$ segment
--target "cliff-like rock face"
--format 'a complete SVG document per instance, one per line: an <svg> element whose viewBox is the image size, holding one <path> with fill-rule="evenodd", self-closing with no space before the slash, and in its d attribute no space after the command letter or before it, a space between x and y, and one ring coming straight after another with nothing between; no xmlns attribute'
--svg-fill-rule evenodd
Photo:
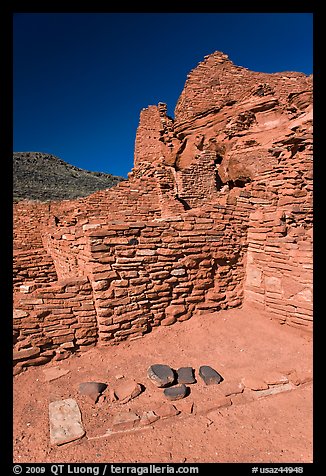
<svg viewBox="0 0 326 476"><path fill-rule="evenodd" d="M189 75L176 106L174 121L166 115L166 105L151 106L141 112L140 123L137 134L135 152L135 169L147 161L153 165L162 164L173 167L177 174L178 195L181 199L190 200L189 205L197 205L221 191L228 191L234 187L241 187L257 178L259 174L269 170L276 170L279 163L303 150L306 143L311 143L312 113L312 77L296 72L288 72L271 74L252 72L245 68L234 65L224 53L216 52L206 57ZM189 174L196 176L197 197L189 189ZM204 175L206 184L201 183Z"/></svg>
<svg viewBox="0 0 326 476"><path fill-rule="evenodd" d="M224 54L217 52L208 56L189 75L176 107L174 120L166 115L166 104L160 103L142 110L136 135L134 167L127 179L109 190L101 190L86 197L71 201L42 203L19 202L14 208L14 337L17 372L26 366L64 358L73 352L91 345L117 343L125 339L139 337L159 325L168 325L191 318L193 314L232 308L245 304L267 311L281 323L309 331L312 327L312 178L312 78L300 73L288 72L272 74L257 73L234 65Z"/></svg>
<svg viewBox="0 0 326 476"><path fill-rule="evenodd" d="M109 188L120 182L123 178L99 172L88 171L71 165L53 155L39 152L17 152L13 154L13 195L14 201L25 200L31 200L48 201L73 199L89 195L98 190Z"/></svg>

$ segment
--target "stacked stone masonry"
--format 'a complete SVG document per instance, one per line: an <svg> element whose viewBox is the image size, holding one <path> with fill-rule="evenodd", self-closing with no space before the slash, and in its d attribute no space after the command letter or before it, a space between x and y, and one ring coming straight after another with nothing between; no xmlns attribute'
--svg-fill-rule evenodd
<svg viewBox="0 0 326 476"><path fill-rule="evenodd" d="M226 55L217 52L208 57L191 72L176 107L175 119L168 117L163 103L142 110L135 143L135 165L127 180L110 189L100 191L79 200L46 203L23 201L14 205L14 361L17 373L26 365L35 365L68 357L70 353L94 345L114 344L126 339L138 338L158 325L168 325L191 318L193 314L239 306L246 302L269 311L281 323L308 330L312 328L312 78L299 73L262 74L233 65Z"/></svg>

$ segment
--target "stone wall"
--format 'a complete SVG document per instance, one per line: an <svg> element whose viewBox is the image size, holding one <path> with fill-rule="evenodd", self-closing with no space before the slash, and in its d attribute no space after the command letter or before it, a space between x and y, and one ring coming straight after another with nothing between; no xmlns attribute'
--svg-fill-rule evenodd
<svg viewBox="0 0 326 476"><path fill-rule="evenodd" d="M14 205L14 352L18 371L26 366L64 358L88 345L117 343L125 339L138 338L155 327L188 319L194 314L248 304L262 307L282 323L308 330L312 328L312 136L311 78L299 73L279 73L270 75L252 72L234 65L225 55L217 52L205 59L189 76L176 108L174 121L168 117L163 103L142 110L135 145L135 166L125 181L110 189L100 191L79 200L45 203L23 201Z"/></svg>
<svg viewBox="0 0 326 476"><path fill-rule="evenodd" d="M291 212L268 206L260 210L253 212L250 216L248 236L248 246L245 287L244 289L246 301L257 305L269 311L282 323L286 323L296 327L312 330L313 296L312 272L313 268L312 243L312 228L303 225L293 226L286 221L295 222L295 216L302 213L299 207Z"/></svg>
<svg viewBox="0 0 326 476"><path fill-rule="evenodd" d="M60 280L55 283L48 283L47 287L26 290L26 294L16 293L15 299L14 326L16 339L17 361L19 366L39 363L68 356L69 352L80 348L85 345L115 343L125 339L140 336L159 325L168 325L188 319L197 311L226 309L241 304L243 292L244 267L243 263L246 239L246 230L250 205L244 200L238 207L213 204L181 215L155 221L112 224L85 227L83 236L75 242L76 267L72 274L85 277ZM70 253L60 253L62 261ZM84 262L80 257L80 253L87 257ZM72 239L63 241L72 244ZM52 254L57 262L58 257ZM73 343L70 348L67 342Z"/></svg>
<svg viewBox="0 0 326 476"><path fill-rule="evenodd" d="M98 330L91 286L88 279L76 279L53 282L45 287L39 288L26 294L16 293L13 319L14 345L14 353L13 357L17 373L25 366L42 364L52 360L61 360L68 357L70 353L96 343Z"/></svg>

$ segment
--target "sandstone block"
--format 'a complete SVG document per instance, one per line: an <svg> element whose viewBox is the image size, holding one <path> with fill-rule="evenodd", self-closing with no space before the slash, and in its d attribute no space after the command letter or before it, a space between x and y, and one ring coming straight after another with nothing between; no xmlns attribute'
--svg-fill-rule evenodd
<svg viewBox="0 0 326 476"><path fill-rule="evenodd" d="M142 413L139 423L140 426L146 426L151 424L158 420L160 417L153 412L155 411L149 410L151 411L146 411Z"/></svg>
<svg viewBox="0 0 326 476"><path fill-rule="evenodd" d="M268 389L268 386L264 380L254 376L247 376L249 377L244 377L241 382L242 382L245 387L255 391Z"/></svg>
<svg viewBox="0 0 326 476"><path fill-rule="evenodd" d="M181 412L174 406L175 405L165 402L154 408L154 411L156 415L163 419L164 418L172 417L177 415Z"/></svg>
<svg viewBox="0 0 326 476"><path fill-rule="evenodd" d="M142 386L134 380L126 379L121 379L121 381L114 385L112 391L114 395L116 400L120 403L126 403L135 398L142 392Z"/></svg>
<svg viewBox="0 0 326 476"><path fill-rule="evenodd" d="M49 406L50 440L53 445L60 445L79 439L85 435L85 431L82 424L80 411L77 402L73 399L68 399L51 402Z"/></svg>
<svg viewBox="0 0 326 476"><path fill-rule="evenodd" d="M40 353L40 348L38 347L33 347L22 350L16 351L13 352L13 360L16 361L25 360L39 355Z"/></svg>
<svg viewBox="0 0 326 476"><path fill-rule="evenodd" d="M136 413L132 412L123 412L114 416L112 426L112 430L115 431L126 431L134 429L139 423L140 422L140 418Z"/></svg>
<svg viewBox="0 0 326 476"><path fill-rule="evenodd" d="M160 323L160 324L164 326L168 326L174 324L177 320L175 316L169 316L171 317L166 317L166 318L161 320Z"/></svg>

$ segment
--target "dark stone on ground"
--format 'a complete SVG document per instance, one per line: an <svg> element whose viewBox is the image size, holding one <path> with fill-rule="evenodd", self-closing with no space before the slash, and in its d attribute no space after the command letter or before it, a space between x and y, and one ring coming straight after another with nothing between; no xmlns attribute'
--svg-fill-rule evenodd
<svg viewBox="0 0 326 476"><path fill-rule="evenodd" d="M185 384L180 384L175 386L166 388L164 390L164 394L168 399L173 401L181 399L187 396L189 388L184 385Z"/></svg>
<svg viewBox="0 0 326 476"><path fill-rule="evenodd" d="M177 379L179 384L191 384L196 383L196 380L194 376L194 371L192 367L182 367L177 370Z"/></svg>
<svg viewBox="0 0 326 476"><path fill-rule="evenodd" d="M148 368L148 378L158 387L165 387L172 384L174 382L175 378L175 374L173 370L168 365L158 364L154 364Z"/></svg>
<svg viewBox="0 0 326 476"><path fill-rule="evenodd" d="M199 374L205 383L207 385L218 384L222 382L223 381L223 377L215 370L212 367L208 366L201 366L199 370Z"/></svg>

